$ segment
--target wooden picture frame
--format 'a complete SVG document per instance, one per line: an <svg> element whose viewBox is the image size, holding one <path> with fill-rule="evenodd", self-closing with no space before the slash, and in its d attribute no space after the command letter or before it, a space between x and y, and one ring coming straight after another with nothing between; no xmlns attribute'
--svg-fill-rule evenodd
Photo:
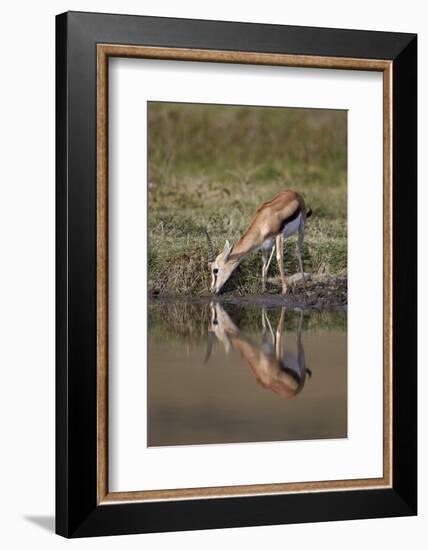
<svg viewBox="0 0 428 550"><path fill-rule="evenodd" d="M56 533L72 537L382 517L414 515L417 509L416 382L416 81L417 35L408 34L267 25L71 12L56 16L56 124L57 237L56 467ZM346 480L161 491L109 492L107 480L108 296L107 240L108 162L107 106L108 102L108 61L110 57L139 57L159 59L376 71L383 72L384 259L383 264L384 305L383 424L383 478Z"/></svg>

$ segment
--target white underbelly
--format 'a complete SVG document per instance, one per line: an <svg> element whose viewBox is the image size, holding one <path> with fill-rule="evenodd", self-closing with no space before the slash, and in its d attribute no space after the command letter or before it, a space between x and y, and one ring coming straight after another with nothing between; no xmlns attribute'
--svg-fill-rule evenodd
<svg viewBox="0 0 428 550"><path fill-rule="evenodd" d="M283 237L286 238L292 235L298 231L300 225L302 220L302 216L300 212L299 214L296 218L285 225L282 232Z"/></svg>
<svg viewBox="0 0 428 550"><path fill-rule="evenodd" d="M287 238L297 232L301 223L302 219L301 213L296 218L285 225L282 231L283 238ZM261 246L261 249L266 250L271 250L275 242L275 237L270 237L264 240Z"/></svg>
<svg viewBox="0 0 428 550"><path fill-rule="evenodd" d="M269 237L263 242L261 248L264 250L271 250L275 242L275 237Z"/></svg>
<svg viewBox="0 0 428 550"><path fill-rule="evenodd" d="M282 364L284 368L291 370L299 377L301 377L302 373L302 369L300 364L299 364L298 360L295 356L288 352L285 352L282 357Z"/></svg>

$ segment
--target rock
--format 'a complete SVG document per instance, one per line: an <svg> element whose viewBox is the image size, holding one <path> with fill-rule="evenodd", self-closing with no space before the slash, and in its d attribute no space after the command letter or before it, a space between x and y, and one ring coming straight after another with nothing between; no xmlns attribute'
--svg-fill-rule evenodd
<svg viewBox="0 0 428 550"><path fill-rule="evenodd" d="M296 273L292 275L287 277L286 276L286 280L287 284L295 284L302 281L302 274L300 273ZM305 281L310 281L312 277L310 273L304 273Z"/></svg>

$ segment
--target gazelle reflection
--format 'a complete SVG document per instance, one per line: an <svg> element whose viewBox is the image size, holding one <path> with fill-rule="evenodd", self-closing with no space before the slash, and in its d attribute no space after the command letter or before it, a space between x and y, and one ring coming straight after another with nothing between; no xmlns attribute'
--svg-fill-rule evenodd
<svg viewBox="0 0 428 550"><path fill-rule="evenodd" d="M311 371L306 368L304 352L301 335L303 312L301 310L296 333L297 356L284 350L284 330L285 308L281 308L281 312L276 331L273 331L266 309L262 309L262 345L256 345L244 336L221 305L217 303L211 303L211 321L208 331L208 347L206 360L208 360L212 350L214 335L223 345L227 353L231 348L239 353L244 363L251 371L260 385L285 398L293 398L301 391L305 384L307 374L311 377Z"/></svg>

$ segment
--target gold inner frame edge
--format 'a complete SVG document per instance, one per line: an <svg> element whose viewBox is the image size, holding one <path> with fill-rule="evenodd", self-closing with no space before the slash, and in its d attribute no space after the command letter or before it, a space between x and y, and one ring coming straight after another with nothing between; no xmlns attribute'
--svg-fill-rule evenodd
<svg viewBox="0 0 428 550"><path fill-rule="evenodd" d="M348 58L197 49L97 44L97 92L96 96L97 122L97 168L96 185L97 211L96 215L97 231L96 251L97 255L97 357L96 361L97 375L97 505L106 505L115 503L206 498L217 498L272 494L385 488L392 486L392 279L392 77L393 65L391 61ZM109 57L119 57L229 63L374 71L383 72L383 477L378 478L301 482L158 490L141 490L125 492L109 492L108 487L108 61Z"/></svg>

